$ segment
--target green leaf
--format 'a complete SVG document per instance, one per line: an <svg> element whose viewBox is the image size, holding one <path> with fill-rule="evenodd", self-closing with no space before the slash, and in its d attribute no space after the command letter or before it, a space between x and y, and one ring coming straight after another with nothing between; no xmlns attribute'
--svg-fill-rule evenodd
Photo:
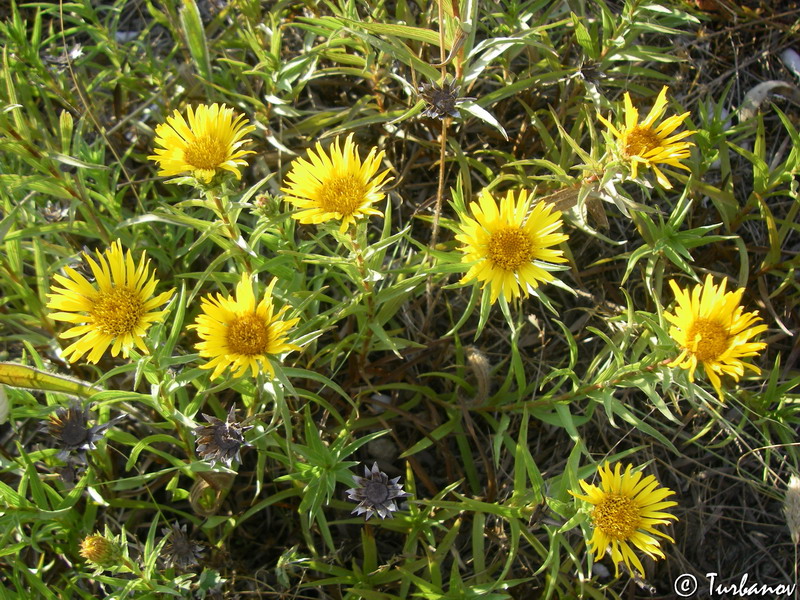
<svg viewBox="0 0 800 600"><path fill-rule="evenodd" d="M88 383L72 377L57 375L35 368L15 363L5 363L0 363L0 384L5 384L11 387L47 392L55 392L84 397L89 397L101 390Z"/></svg>
<svg viewBox="0 0 800 600"><path fill-rule="evenodd" d="M433 30L397 24L373 23L361 22L341 17L337 19L344 24L353 27L357 27L378 35L385 36L391 36L419 41L434 46L439 46L439 33ZM450 50L451 46L445 39L445 50Z"/></svg>
<svg viewBox="0 0 800 600"><path fill-rule="evenodd" d="M466 101L458 105L460 109L481 120L493 126L501 133L507 142L509 138L505 130L493 115L488 111L479 105L471 101Z"/></svg>
<svg viewBox="0 0 800 600"><path fill-rule="evenodd" d="M405 458L413 455L429 447L435 442L447 436L455 429L457 422L455 416L448 421L438 427L424 438L420 440L407 450L400 455L401 458Z"/></svg>
<svg viewBox="0 0 800 600"><path fill-rule="evenodd" d="M207 82L211 82L211 67L208 48L207 41L201 18L200 13L195 0L183 0L183 6L180 12L180 20L186 40L189 51L195 65L201 77Z"/></svg>
<svg viewBox="0 0 800 600"><path fill-rule="evenodd" d="M585 26L581 18L572 12L571 16L575 31L576 40L590 58L594 60L598 60L600 53L589 31Z"/></svg>

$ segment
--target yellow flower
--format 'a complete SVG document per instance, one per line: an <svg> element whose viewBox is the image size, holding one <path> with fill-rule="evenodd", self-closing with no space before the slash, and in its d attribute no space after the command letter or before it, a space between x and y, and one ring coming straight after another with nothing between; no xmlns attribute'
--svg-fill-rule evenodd
<svg viewBox="0 0 800 600"><path fill-rule="evenodd" d="M760 375L760 369L753 365L742 362L741 358L757 355L767 344L760 342L748 342L752 338L767 329L766 324L756 325L761 320L757 312L744 313L740 301L745 288L726 293L726 279L718 286L714 286L712 276L708 275L704 283L696 285L692 291L680 289L674 281L669 281L677 302L674 314L665 312L664 316L672 325L669 334L681 347L681 354L670 365L688 369L690 381L694 381L694 374L698 363L702 364L706 374L720 397L722 396L720 375L731 375L737 382L744 373L744 366Z"/></svg>
<svg viewBox="0 0 800 600"><path fill-rule="evenodd" d="M668 520L678 518L661 510L678 504L673 501L663 501L667 497L675 493L669 489L661 487L653 475L642 478L642 472L632 472L632 466L628 465L623 474L618 462L613 472L607 463L597 469L601 480L600 487L581 481L579 482L586 496L569 491L574 497L592 504L591 518L594 528L589 549L595 553L595 560L600 560L608 550L618 576L620 562L624 562L631 572L633 566L644 576L643 566L633 550L632 545L654 559L665 557L655 536L659 536L675 543L671 537L655 529L656 525L668 524Z"/></svg>
<svg viewBox="0 0 800 600"><path fill-rule="evenodd" d="M148 157L158 163L160 168L158 174L162 176L171 176L188 174L205 183L209 183L218 172L225 170L234 173L238 180L241 176L238 167L248 165L242 157L255 152L240 149L241 146L252 141L243 137L254 130L254 126L249 125L242 114L234 119L233 109L215 104L209 105L200 105L194 110L188 106L188 123L177 109L172 116L167 118L167 123L159 125L156 129L155 144L163 147L154 149L155 154Z"/></svg>
<svg viewBox="0 0 800 600"><path fill-rule="evenodd" d="M149 352L142 339L152 323L160 320L166 312L155 310L171 298L174 289L153 297L158 280L149 274L149 263L144 252L136 266L130 250L124 255L119 240L102 254L97 253L98 263L88 255L84 255L96 280L94 285L74 269L65 267L68 278L55 273L54 278L62 287L53 286L47 307L59 311L49 314L52 319L77 325L60 334L62 338L81 337L64 350L64 355L72 363L88 352L87 360L95 364L111 344L111 355L116 356L121 352L126 359L134 344L144 353Z"/></svg>
<svg viewBox="0 0 800 600"><path fill-rule="evenodd" d="M276 279L270 283L262 300L257 303L248 274L243 274L237 286L235 298L209 295L201 301L201 313L190 327L196 330L202 341L195 346L201 357L212 359L200 368L213 369L212 378L216 378L230 366L236 376L244 375L249 367L253 376L257 375L260 366L273 377L275 373L268 356L301 349L297 346L286 342L285 333L298 322L299 318L282 321L281 316L289 307L285 307L275 314L271 295Z"/></svg>
<svg viewBox="0 0 800 600"><path fill-rule="evenodd" d="M652 168L656 175L658 182L667 190L673 186L656 164L664 164L687 170L691 170L679 161L690 156L689 148L695 144L680 141L696 132L690 130L671 135L682 123L689 116L689 112L667 118L658 126L654 124L666 111L666 95L668 88L664 86L644 121L638 123L638 110L633 106L629 92L624 94L625 114L625 127L621 132L600 115L599 118L619 140L619 145L623 159L630 162L632 179L637 178L639 164Z"/></svg>
<svg viewBox="0 0 800 600"><path fill-rule="evenodd" d="M350 133L342 150L338 136L327 155L320 144L316 143L316 152L309 150L307 160L298 158L293 161L291 170L286 176L287 186L281 189L286 195L286 200L301 210L291 215L302 224L317 224L336 219L341 221L340 231L345 232L350 223L366 215L382 215L372 205L384 198L385 194L379 190L388 181L388 169L376 175L385 152L373 148L362 163L357 150Z"/></svg>
<svg viewBox="0 0 800 600"><path fill-rule="evenodd" d="M462 217L461 232L455 238L466 245L459 249L464 253L463 262L473 264L460 282L464 283L476 279L482 283L482 288L489 284L493 304L501 294L507 301L517 297L522 293L527 296L529 288L537 288L540 282L550 282L555 278L546 270L553 266L546 263L566 262L562 250L550 248L567 240L568 236L559 232L562 224L560 211L554 210L551 204L537 203L531 210L529 195L525 190L521 190L516 202L512 190L501 200L499 210L496 201L488 191L483 189L478 202L469 203L474 218Z"/></svg>

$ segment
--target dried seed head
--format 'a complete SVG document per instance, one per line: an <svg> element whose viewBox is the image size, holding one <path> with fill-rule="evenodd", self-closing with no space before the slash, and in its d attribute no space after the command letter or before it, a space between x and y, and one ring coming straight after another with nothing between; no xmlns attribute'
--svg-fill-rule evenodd
<svg viewBox="0 0 800 600"><path fill-rule="evenodd" d="M383 519L392 517L392 512L399 510L394 499L409 496L410 494L402 490L402 485L398 484L399 476L390 480L387 475L379 470L377 462L375 462L371 470L365 466L365 477L352 476L357 487L347 490L348 499L358 501L358 506L351 512L360 515L366 513L366 521L375 513Z"/></svg>
<svg viewBox="0 0 800 600"><path fill-rule="evenodd" d="M67 458L71 452L76 451L82 458L86 450L92 450L96 448L95 443L102 438L106 430L123 416L116 417L104 424L88 427L88 409L82 407L79 402L73 401L68 408L59 408L54 414L49 417L49 421L46 426L50 434L56 441L61 448L58 457L63 460Z"/></svg>
<svg viewBox="0 0 800 600"><path fill-rule="evenodd" d="M221 462L230 468L232 461L241 462L240 453L241 447L251 445L245 442L243 434L253 426L244 426L240 423L235 421L235 407L231 407L226 421L204 414L203 416L209 424L196 427L194 432L197 437L197 452L200 457L213 463Z"/></svg>
<svg viewBox="0 0 800 600"><path fill-rule="evenodd" d="M169 538L167 542L163 547L161 554L169 566L172 566L182 570L186 570L190 568L198 565L203 552L203 547L191 541L186 531L186 523L180 526L174 522L171 527L162 529L162 534Z"/></svg>
<svg viewBox="0 0 800 600"><path fill-rule="evenodd" d="M467 100L471 100L474 98L460 98L458 94L461 88L451 81L446 81L441 85L430 83L424 83L419 88L420 97L426 102L426 107L422 114L431 118L437 118L441 120L448 116L456 118L460 118L460 113L457 106Z"/></svg>
<svg viewBox="0 0 800 600"><path fill-rule="evenodd" d="M602 70L599 64L591 60L585 60L578 68L576 73L579 77L592 84L597 85L604 79L608 77Z"/></svg>
<svg viewBox="0 0 800 600"><path fill-rule="evenodd" d="M52 201L48 200L41 212L46 221L53 223L58 222L66 218L69 214L69 206L58 202L54 204Z"/></svg>

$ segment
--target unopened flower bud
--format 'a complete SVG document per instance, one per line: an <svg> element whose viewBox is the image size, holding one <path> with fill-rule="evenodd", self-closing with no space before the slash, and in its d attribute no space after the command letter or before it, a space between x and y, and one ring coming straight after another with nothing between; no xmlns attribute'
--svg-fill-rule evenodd
<svg viewBox="0 0 800 600"><path fill-rule="evenodd" d="M118 564L121 558L121 553L118 544L110 540L99 533L85 537L80 545L80 555L85 558L95 566L106 569Z"/></svg>

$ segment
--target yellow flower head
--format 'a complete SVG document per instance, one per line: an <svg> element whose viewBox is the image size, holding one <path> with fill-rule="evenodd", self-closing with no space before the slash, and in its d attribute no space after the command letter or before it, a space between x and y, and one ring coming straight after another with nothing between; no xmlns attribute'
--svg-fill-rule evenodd
<svg viewBox="0 0 800 600"><path fill-rule="evenodd" d="M233 109L215 104L209 105L200 105L194 110L188 106L188 122L176 109L171 117L167 117L167 123L161 124L156 128L155 144L163 147L154 149L155 154L148 157L158 163L160 168L158 174L162 176L174 176L188 174L205 183L209 183L217 173L226 170L234 173L238 180L241 176L238 167L248 165L242 157L255 152L240 149L242 145L249 143L251 139L243 139L245 135L253 131L256 127L249 125L242 114L235 118Z"/></svg>
<svg viewBox="0 0 800 600"><path fill-rule="evenodd" d="M665 558L656 535L675 543L671 537L655 529L656 525L667 524L669 519L678 519L673 515L661 511L666 508L678 505L673 501L663 501L675 492L661 487L653 475L642 478L642 472L632 472L632 465L628 465L623 474L618 462L613 472L607 463L597 469L601 479L600 488L581 479L579 483L586 495L570 492L574 497L592 504L591 518L594 528L589 549L595 553L595 560L600 560L609 549L617 577L620 562L624 562L631 572L635 567L643 577L644 569L632 546L654 559Z"/></svg>
<svg viewBox="0 0 800 600"><path fill-rule="evenodd" d="M477 279L483 286L490 285L492 304L501 294L508 301L523 294L527 297L529 287L536 288L540 282L551 282L555 277L548 271L549 263L566 262L562 251L551 247L568 240L568 236L560 232L562 224L560 211L554 210L552 205L539 202L530 209L530 199L527 191L521 190L516 201L511 190L501 199L499 209L493 196L484 188L479 197L479 202L469 203L474 218L462 217L461 232L455 238L466 245L460 249L464 254L462 261L472 266L462 279L462 283Z"/></svg>
<svg viewBox="0 0 800 600"><path fill-rule="evenodd" d="M380 188L388 181L389 170L377 174L384 152L373 148L362 163L350 133L342 149L338 136L333 143L327 155L320 143L316 143L316 152L309 150L307 160L300 158L294 160L290 171L286 176L286 187L281 189L286 195L286 200L300 210L291 216L304 224L317 224L333 220L341 220L340 232L344 232L355 220L367 215L382 215L372 205L385 197Z"/></svg>
<svg viewBox="0 0 800 600"><path fill-rule="evenodd" d="M111 355L116 356L121 352L126 359L131 348L135 345L144 353L149 352L142 339L152 323L161 319L166 311L155 310L171 299L174 289L153 297L158 280L149 274L149 263L144 252L136 266L130 250L124 255L119 240L102 254L98 254L96 263L88 254L84 256L94 275L95 283L91 284L85 277L72 268L65 267L68 278L55 273L54 278L62 287L53 286L47 307L58 311L49 314L50 318L77 325L60 334L62 338L80 337L64 350L64 355L72 363L88 352L87 360L95 364L111 344Z"/></svg>
<svg viewBox="0 0 800 600"><path fill-rule="evenodd" d="M671 135L682 123L689 116L689 112L667 118L659 126L654 123L662 117L666 109L666 95L668 88L664 85L646 119L640 123L638 111L633 105L629 93L624 94L625 114L625 127L621 132L600 115L599 118L619 140L619 147L623 158L631 164L631 178L637 178L639 164L652 168L656 175L658 181L665 189L670 189L672 185L657 165L664 164L688 170L680 161L690 156L689 149L694 143L680 141L696 132L690 130Z"/></svg>
<svg viewBox="0 0 800 600"><path fill-rule="evenodd" d="M117 565L120 561L122 557L122 553L118 544L99 533L97 533L86 537L81 541L79 553L84 558L97 567L103 569L107 569Z"/></svg>
<svg viewBox="0 0 800 600"><path fill-rule="evenodd" d="M299 318L282 321L281 317L288 307L283 308L275 315L272 299L272 291L277 279L270 283L262 300L257 303L248 274L243 274L237 286L235 298L209 295L201 301L202 312L190 327L196 330L202 341L195 346L201 357L212 359L200 368L213 369L212 378L216 378L230 366L236 376L244 375L249 367L253 376L257 375L260 366L271 376L275 375L268 356L301 349L296 345L288 343L284 334L298 322Z"/></svg>
<svg viewBox="0 0 800 600"><path fill-rule="evenodd" d="M674 313L665 312L664 316L672 325L669 334L681 347L681 354L670 364L689 370L689 379L694 381L694 373L698 363L702 363L706 374L720 397L722 397L720 374L730 375L737 381L744 373L744 366L759 374L761 369L740 360L745 357L755 356L767 345L762 342L749 342L751 338L767 329L766 325L757 323L761 320L757 312L745 312L740 303L744 288L729 292L725 291L727 279L718 286L714 286L712 276L708 275L704 283L696 285L693 290L681 290L674 281L669 281L677 302Z"/></svg>

